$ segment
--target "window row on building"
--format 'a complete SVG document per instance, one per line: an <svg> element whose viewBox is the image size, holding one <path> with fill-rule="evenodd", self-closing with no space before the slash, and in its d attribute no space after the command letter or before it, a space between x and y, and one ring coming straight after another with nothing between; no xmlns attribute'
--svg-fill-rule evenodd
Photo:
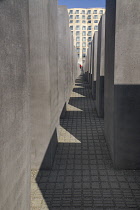
<svg viewBox="0 0 140 210"><path fill-rule="evenodd" d="M75 15L71 15L70 14L69 19L93 19L91 18L96 19L98 19L102 16L100 15L95 15L91 16L93 15L87 15L89 16L82 15L82 17L79 16L81 15L77 15L73 16Z"/></svg>
<svg viewBox="0 0 140 210"><path fill-rule="evenodd" d="M76 10L75 13L72 9L71 11L70 9L69 14L75 14L73 13L78 14L93 14L91 13L95 14L99 14L97 13L102 14L103 14L103 10L93 10L95 11L89 10Z"/></svg>
<svg viewBox="0 0 140 210"><path fill-rule="evenodd" d="M92 21L93 20L88 20L87 23L93 23L91 22L98 23L100 21L96 20ZM80 23L80 20L76 20L75 23ZM72 20L70 20L69 23L74 23L74 21ZM82 20L82 23L86 23L86 21L84 20Z"/></svg>
<svg viewBox="0 0 140 210"><path fill-rule="evenodd" d="M82 52L86 53L86 48L82 48ZM76 48L77 53L81 52L80 51L80 48Z"/></svg>
<svg viewBox="0 0 140 210"><path fill-rule="evenodd" d="M82 34L82 36L86 36L87 33L87 36L92 36L92 31L87 31L89 32L83 31ZM77 31L76 34L76 36L79 36L80 35L80 31ZM72 33L73 35L73 30Z"/></svg>
<svg viewBox="0 0 140 210"><path fill-rule="evenodd" d="M92 40L92 37L87 37L89 38L83 37L82 36L82 41L86 41L87 38L89 42L90 41ZM80 37L76 37L76 41L80 41Z"/></svg>
<svg viewBox="0 0 140 210"><path fill-rule="evenodd" d="M80 47L80 46L86 47L86 42L88 45L88 42L91 42L92 40L91 36L87 43L86 40L85 42L82 42L82 46L80 43L81 42L76 42L76 47Z"/></svg>
<svg viewBox="0 0 140 210"><path fill-rule="evenodd" d="M82 25L82 30L92 30L92 26L87 26L89 27L83 26ZM75 30L78 30L79 31L81 27L78 25L76 27L75 25ZM94 30L98 30L98 25L95 25L94 28ZM70 26L70 28L73 32L74 29L74 26Z"/></svg>

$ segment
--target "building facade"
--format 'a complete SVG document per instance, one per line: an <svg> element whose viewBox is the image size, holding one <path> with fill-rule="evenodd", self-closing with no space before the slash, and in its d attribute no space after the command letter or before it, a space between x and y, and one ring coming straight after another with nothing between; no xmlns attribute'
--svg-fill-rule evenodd
<svg viewBox="0 0 140 210"><path fill-rule="evenodd" d="M69 26L72 32L74 41L74 44L76 48L78 57L79 57L79 63L82 64L84 63L87 51L88 48L91 43L93 36L95 31L98 31L98 24L102 15L103 14L105 13L105 9L103 8L87 8L89 9L81 8L70 8L72 9L68 9L69 17Z"/></svg>

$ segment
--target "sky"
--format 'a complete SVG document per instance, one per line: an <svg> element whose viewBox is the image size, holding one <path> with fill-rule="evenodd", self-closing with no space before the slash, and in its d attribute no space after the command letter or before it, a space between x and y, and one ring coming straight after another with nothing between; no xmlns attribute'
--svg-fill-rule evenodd
<svg viewBox="0 0 140 210"><path fill-rule="evenodd" d="M61 5L66 5L68 9L69 8L88 8L101 7L105 8L105 1L107 0L58 0L58 4Z"/></svg>

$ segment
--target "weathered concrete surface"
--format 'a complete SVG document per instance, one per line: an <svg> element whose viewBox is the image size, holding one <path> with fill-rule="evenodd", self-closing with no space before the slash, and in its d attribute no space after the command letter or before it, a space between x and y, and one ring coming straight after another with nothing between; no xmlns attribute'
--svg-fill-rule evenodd
<svg viewBox="0 0 140 210"><path fill-rule="evenodd" d="M89 84L91 88L92 86L92 76L91 78L92 74L92 69L91 65L92 59L92 42L91 45L89 47Z"/></svg>
<svg viewBox="0 0 140 210"><path fill-rule="evenodd" d="M93 45L94 50L93 48L94 53L93 54L93 66L92 81L92 94L94 101L96 98L96 83L97 69L97 54L98 40L98 33L97 30L94 34L93 43L94 47Z"/></svg>
<svg viewBox="0 0 140 210"><path fill-rule="evenodd" d="M93 54L94 46L93 41L92 39L91 47L91 51L90 60L91 58L90 63L90 86L92 89L92 81L93 67Z"/></svg>
<svg viewBox="0 0 140 210"><path fill-rule="evenodd" d="M67 39L65 38L66 34L66 31L68 27L68 17L67 10L66 6L59 6L58 9L58 53L58 77L59 83L58 87L59 93L59 113L61 113L61 111L63 116L66 114L64 113L66 110L66 106L63 108L64 102L65 100L66 102L66 89L67 83L66 79L67 71L67 58L66 54L67 48ZM63 110L62 112L62 108Z"/></svg>
<svg viewBox="0 0 140 210"><path fill-rule="evenodd" d="M50 1L46 0L37 1L39 0L30 0L30 8L29 12L30 20L30 46L31 80L31 114L32 136L32 169L39 169L42 163L43 159L46 160L45 156L52 136L54 131L57 124L58 116L57 110L58 110L57 102L58 98L56 92L58 84L57 79L58 74L57 69L57 39L56 35L57 31L57 0ZM50 157L50 163L46 162L46 168L51 167L52 160Z"/></svg>
<svg viewBox="0 0 140 210"><path fill-rule="evenodd" d="M89 53L88 54L88 82L90 86L90 82L91 72L91 62L90 64L91 58L91 44L88 49Z"/></svg>
<svg viewBox="0 0 140 210"><path fill-rule="evenodd" d="M51 137L53 134L55 129L58 125L59 121L59 117L60 115L58 111L58 93L59 95L58 86L58 13L57 15L58 9L58 1L56 0L51 0L48 5L49 11L49 51L49 59L50 77L50 81L51 99Z"/></svg>
<svg viewBox="0 0 140 210"><path fill-rule="evenodd" d="M10 1L6 0L4 1L0 1L0 72L0 105L1 109L0 116L0 210L8 210L19 209L21 210L30 209L30 135L29 131L30 127L29 118L29 57L28 41L29 39L28 32L29 34L28 23L28 0L20 1L16 0Z"/></svg>
<svg viewBox="0 0 140 210"><path fill-rule="evenodd" d="M96 89L96 106L97 112L99 117L103 117L104 115L104 77L105 59L105 14L104 14L101 19L98 28L98 44L97 61L97 72Z"/></svg>
<svg viewBox="0 0 140 210"><path fill-rule="evenodd" d="M59 101L59 115L64 116L65 115L64 111L66 111L66 106L64 106L68 101L70 97L71 91L76 78L78 74L77 69L77 56L74 45L73 44L73 39L70 28L69 27L69 18L67 8L66 6L58 6L58 87L59 95L58 93Z"/></svg>
<svg viewBox="0 0 140 210"><path fill-rule="evenodd" d="M57 147L57 128L59 124L59 119L62 112L63 117L66 110L66 106L64 105L68 102L74 81L77 74L77 56L73 62L74 53L73 40L71 32L69 28L69 19L67 10L68 9L64 6L57 7L57 0L53 0L49 1L43 0L40 1L36 0L30 0L30 38L31 42L30 45L31 67L31 106L32 142L32 169L46 169L51 168L56 147Z"/></svg>
<svg viewBox="0 0 140 210"><path fill-rule="evenodd" d="M105 132L106 138L110 146L112 158L114 163L114 166L118 168L133 169L140 168L140 143L139 139L140 121L140 73L139 69L140 65L140 61L139 57L140 53L140 12L140 1L138 0L130 1L132 0L112 0L114 1L107 0L106 23L106 51L105 78Z"/></svg>

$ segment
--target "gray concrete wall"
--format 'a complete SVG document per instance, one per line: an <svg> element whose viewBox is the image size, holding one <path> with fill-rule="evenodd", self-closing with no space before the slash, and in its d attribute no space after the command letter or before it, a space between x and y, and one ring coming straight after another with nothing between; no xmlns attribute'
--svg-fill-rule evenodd
<svg viewBox="0 0 140 210"><path fill-rule="evenodd" d="M87 52L86 60L84 68L85 74L85 80L88 81L89 81L89 49L88 47Z"/></svg>
<svg viewBox="0 0 140 210"><path fill-rule="evenodd" d="M53 0L49 1L43 0L40 1L36 0L30 0L30 8L29 12L30 20L30 49L31 71L31 113L32 135L32 169L48 169L52 167L53 159L57 145L57 128L59 124L59 119L62 112L64 118L64 111L66 111L66 103L68 102L72 88L74 80L76 74L73 72L77 72L77 63L76 65L77 58L75 59L75 63L73 63L73 40L69 26L69 19L67 9L65 6L58 7L57 0Z"/></svg>
<svg viewBox="0 0 140 210"><path fill-rule="evenodd" d="M28 16L28 0L20 1L16 0L10 1L6 0L4 1L0 1L0 50L0 67L0 99L1 108L0 117L0 210L12 210L16 209L25 210L30 210L30 132L29 113L30 115L29 104L29 51L28 47L29 43Z"/></svg>
<svg viewBox="0 0 140 210"><path fill-rule="evenodd" d="M139 69L140 65L140 61L139 57L140 53L140 20L139 16L140 6L140 1L136 0L130 1L132 0L114 0L111 2L108 0L107 3L107 7L106 22L107 26L106 39L106 57L105 80L105 134L111 149L112 158L114 163L114 166L118 168L133 169L140 168L140 143L139 139L140 117L140 113L139 109L140 105L140 73Z"/></svg>
<svg viewBox="0 0 140 210"><path fill-rule="evenodd" d="M105 13L102 17L98 26L98 44L97 61L97 69L96 92L96 106L97 112L99 117L103 117L104 115L104 77L105 59Z"/></svg>
<svg viewBox="0 0 140 210"><path fill-rule="evenodd" d="M66 105L70 97L71 91L74 83L77 76L77 57L74 45L73 44L73 39L69 26L69 18L67 8L66 6L58 6L58 70L58 76L59 104L59 113L62 113L63 116L61 117L65 116L65 113L64 113L67 109L66 110Z"/></svg>
<svg viewBox="0 0 140 210"><path fill-rule="evenodd" d="M110 148L111 153L113 161L114 163L114 158L113 154L114 148L114 131L113 133L114 127L114 114L113 116L114 110L114 99L113 101L114 95L114 70L113 72L114 67L114 63L115 45L115 8L116 2L114 1L109 1L109 0L105 3L107 3L106 12L106 21L105 42L105 84L104 89L105 87L104 98L104 112L105 132L105 136L107 141Z"/></svg>
<svg viewBox="0 0 140 210"><path fill-rule="evenodd" d="M59 6L58 9L58 53L58 70L59 88L59 113L61 113L63 108L64 102L64 101L68 101L66 99L66 88L67 82L66 84L67 66L66 59L67 59L66 55L67 45L67 41L65 37L66 33L66 31L68 27L67 22L68 24L67 18L68 20L67 14L67 10L66 6ZM64 117L64 113L63 111L63 115ZM66 109L65 110L66 112Z"/></svg>
<svg viewBox="0 0 140 210"><path fill-rule="evenodd" d="M49 26L48 24L49 32L49 59L50 77L50 81L51 99L51 136L52 136L55 129L58 125L59 121L59 115L60 117L58 110L58 93L59 95L58 86L58 17L57 13L58 9L58 1L56 0L51 0L48 5L49 11Z"/></svg>
<svg viewBox="0 0 140 210"><path fill-rule="evenodd" d="M92 39L91 47L91 51L90 60L91 58L90 63L90 86L92 89L92 81L93 67L93 50L94 48L93 41Z"/></svg>
<svg viewBox="0 0 140 210"><path fill-rule="evenodd" d="M93 66L92 81L92 94L94 101L96 98L96 82L97 68L97 53L98 39L98 32L95 32L94 35L93 42L94 48L93 46L94 50L93 57L94 55L93 60Z"/></svg>
<svg viewBox="0 0 140 210"><path fill-rule="evenodd" d="M91 49L91 44L88 49L88 82L90 85L90 72L91 68L90 63Z"/></svg>
<svg viewBox="0 0 140 210"><path fill-rule="evenodd" d="M31 85L31 114L32 136L32 169L39 169L44 158L49 145L51 137L54 131L54 127L56 126L58 117L57 108L58 110L57 101L57 96L55 92L57 85L57 49L57 42L55 32L57 28L53 31L55 25L56 27L56 18L55 21L52 12L53 12L56 17L57 13L57 1L51 1L51 2L44 0L39 1L37 0L30 0L30 8L29 12L30 22L30 57ZM51 158L50 163L46 160L46 167L51 167Z"/></svg>

